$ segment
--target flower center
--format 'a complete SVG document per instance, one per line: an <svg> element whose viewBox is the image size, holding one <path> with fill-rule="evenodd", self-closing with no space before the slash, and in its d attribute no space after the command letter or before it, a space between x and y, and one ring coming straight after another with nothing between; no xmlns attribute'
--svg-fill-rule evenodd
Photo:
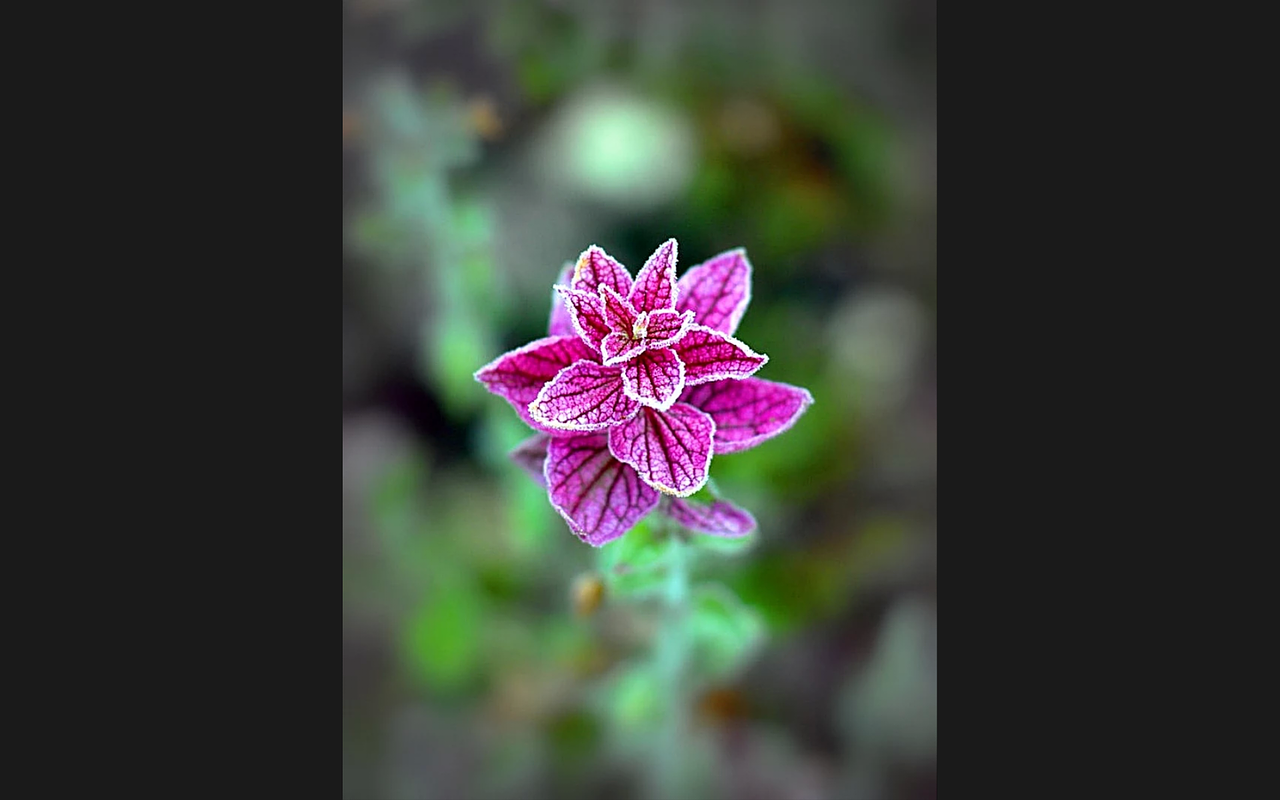
<svg viewBox="0 0 1280 800"><path fill-rule="evenodd" d="M648 312L641 312L632 325L632 339L637 341L643 339L647 336Z"/></svg>

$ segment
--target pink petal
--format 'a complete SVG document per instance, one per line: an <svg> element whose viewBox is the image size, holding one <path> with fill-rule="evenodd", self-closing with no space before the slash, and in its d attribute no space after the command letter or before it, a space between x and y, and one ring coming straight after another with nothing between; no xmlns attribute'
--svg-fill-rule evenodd
<svg viewBox="0 0 1280 800"><path fill-rule="evenodd" d="M583 342L598 351L601 342L611 331L605 320L603 305L597 294L568 288L558 284L555 288L562 296L573 326Z"/></svg>
<svg viewBox="0 0 1280 800"><path fill-rule="evenodd" d="M649 313L647 321L647 339L645 343L649 349L667 347L680 340L694 323L695 317L694 312L688 311L683 313L669 310L659 310Z"/></svg>
<svg viewBox="0 0 1280 800"><path fill-rule="evenodd" d="M686 334L673 348L685 365L685 383L689 386L727 379L742 379L751 375L767 363L769 357L754 352L742 342L728 335L701 325L692 325Z"/></svg>
<svg viewBox="0 0 1280 800"><path fill-rule="evenodd" d="M572 288L585 291L594 294L598 292L601 285L608 286L625 298L632 288L632 279L628 271L617 261L610 256L600 247L593 245L580 255L575 267Z"/></svg>
<svg viewBox="0 0 1280 800"><path fill-rule="evenodd" d="M756 521L750 513L724 500L719 500L709 503L698 502L691 499L672 498L666 509L667 515L684 527L703 533L725 537L742 537L756 529Z"/></svg>
<svg viewBox="0 0 1280 800"><path fill-rule="evenodd" d="M641 481L633 468L616 460L610 452L606 434L584 435L550 439L545 466L545 477L551 503L578 537L589 544L598 547L621 536L658 505L660 494Z"/></svg>
<svg viewBox="0 0 1280 800"><path fill-rule="evenodd" d="M654 252L638 274L629 296L630 303L639 311L652 311L660 309L674 309L676 304L676 287L675 278L677 254L677 244L675 239L669 239Z"/></svg>
<svg viewBox="0 0 1280 800"><path fill-rule="evenodd" d="M689 405L677 403L664 413L646 407L632 420L609 430L609 448L617 459L634 467L642 480L664 493L682 497L692 495L706 484L716 424L710 416Z"/></svg>
<svg viewBox="0 0 1280 800"><path fill-rule="evenodd" d="M553 289L551 309L548 328L548 334L553 336L564 335L575 335L576 333L569 310L557 291ZM573 262L566 262L555 285L567 285L571 278L574 267Z"/></svg>
<svg viewBox="0 0 1280 800"><path fill-rule="evenodd" d="M575 335L546 337L504 354L476 372L474 377L486 386L488 390L510 402L526 423L537 429L545 431L549 430L531 417L528 407L545 385L567 367L584 359L595 361L599 355L590 349Z"/></svg>
<svg viewBox="0 0 1280 800"><path fill-rule="evenodd" d="M748 449L789 429L813 402L813 397L807 390L786 384L757 378L749 378L742 380L730 380L698 386L687 390L680 401L701 409L716 421L715 454L725 454Z"/></svg>
<svg viewBox="0 0 1280 800"><path fill-rule="evenodd" d="M606 322L612 331L629 334L633 333L633 327L638 315L630 302L609 287L602 286L599 293L603 308Z"/></svg>
<svg viewBox="0 0 1280 800"><path fill-rule="evenodd" d="M621 365L623 387L626 395L643 405L665 411L676 401L685 385L685 366L671 349L659 349L647 351Z"/></svg>
<svg viewBox="0 0 1280 800"><path fill-rule="evenodd" d="M601 351L605 365L619 364L628 360L645 351L646 343L633 341L630 337L622 333L611 333L602 340Z"/></svg>
<svg viewBox="0 0 1280 800"><path fill-rule="evenodd" d="M634 417L641 404L625 394L619 368L584 360L563 369L541 389L529 406L531 417L546 429L566 431L588 431L601 430L627 421Z"/></svg>
<svg viewBox="0 0 1280 800"><path fill-rule="evenodd" d="M552 438L544 434L536 434L517 445L508 455L511 460L524 470L540 484L545 488L546 484L544 469L549 443Z"/></svg>
<svg viewBox="0 0 1280 800"><path fill-rule="evenodd" d="M734 334L751 300L751 266L743 249L739 248L718 255L687 271L678 281L678 310L692 310L696 312L696 322L729 335Z"/></svg>

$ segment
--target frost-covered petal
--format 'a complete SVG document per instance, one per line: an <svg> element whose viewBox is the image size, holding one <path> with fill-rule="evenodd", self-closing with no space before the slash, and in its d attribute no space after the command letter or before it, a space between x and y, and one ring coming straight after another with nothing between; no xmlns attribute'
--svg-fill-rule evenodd
<svg viewBox="0 0 1280 800"><path fill-rule="evenodd" d="M628 423L611 428L609 432L609 448L617 459L635 468L642 480L666 494L685 497L693 494L703 487L708 479L715 429L715 423L710 416L687 404L677 403L665 412L645 407Z"/></svg>
<svg viewBox="0 0 1280 800"><path fill-rule="evenodd" d="M565 431L596 431L620 424L633 418L641 405L624 392L620 368L583 360L563 369L543 387L530 404L529 410L532 418L546 429Z"/></svg>
<svg viewBox="0 0 1280 800"><path fill-rule="evenodd" d="M610 452L606 434L582 435L550 439L545 466L545 482L552 505L579 538L597 548L621 536L658 505L660 494L640 480L635 469L617 460Z"/></svg>
<svg viewBox="0 0 1280 800"><path fill-rule="evenodd" d="M612 331L630 334L634 332L634 328L638 315L630 302L610 287L602 286L599 293L604 312L605 321Z"/></svg>
<svg viewBox="0 0 1280 800"><path fill-rule="evenodd" d="M678 301L676 307L679 311L691 310L695 312L697 323L729 335L735 332L749 304L751 297L751 266L743 249L739 248L718 255L687 271L678 282Z"/></svg>
<svg viewBox="0 0 1280 800"><path fill-rule="evenodd" d="M575 266L571 287L592 293L597 293L601 285L609 286L621 296L625 297L630 293L633 283L629 272L616 260L611 257L600 247L593 245L581 254Z"/></svg>
<svg viewBox="0 0 1280 800"><path fill-rule="evenodd" d="M646 347L653 349L667 347L680 340L694 323L696 317L692 311L682 313L670 310L658 310L648 314Z"/></svg>
<svg viewBox="0 0 1280 800"><path fill-rule="evenodd" d="M646 348L646 343L633 341L630 337L622 333L614 332L605 337L601 344L601 353L606 365L620 364L644 352Z"/></svg>
<svg viewBox="0 0 1280 800"><path fill-rule="evenodd" d="M668 516L684 527L703 533L725 537L742 537L756 529L756 521L750 513L725 500L716 500L710 503L699 502L692 499L671 498L665 510Z"/></svg>
<svg viewBox="0 0 1280 800"><path fill-rule="evenodd" d="M574 328L584 343L598 350L601 342L611 331L605 320L603 305L598 294L572 289L558 284L555 288L562 296Z"/></svg>
<svg viewBox="0 0 1280 800"><path fill-rule="evenodd" d="M477 371L474 376L491 392L509 401L526 423L540 430L549 430L532 418L528 406L548 381L552 380L565 368L584 359L597 360L599 355L585 345L576 335L546 337L504 354Z"/></svg>
<svg viewBox="0 0 1280 800"><path fill-rule="evenodd" d="M646 406L665 411L676 401L685 385L685 366L672 350L668 349L648 350L632 359L621 364L623 388L627 396Z"/></svg>
<svg viewBox="0 0 1280 800"><path fill-rule="evenodd" d="M708 414L716 421L715 454L725 454L748 449L789 429L813 402L813 397L808 390L782 383L755 378L729 380L693 387L684 392L680 401L696 407Z"/></svg>
<svg viewBox="0 0 1280 800"><path fill-rule="evenodd" d="M548 451L548 447L551 437L544 434L537 434L522 442L509 452L508 457L545 488L546 482L544 471L544 467Z"/></svg>
<svg viewBox="0 0 1280 800"><path fill-rule="evenodd" d="M637 311L652 311L660 309L674 309L676 305L677 291L675 279L677 255L677 244L675 239L669 239L654 252L637 275L628 298Z"/></svg>
<svg viewBox="0 0 1280 800"><path fill-rule="evenodd" d="M548 329L548 334L553 336L566 335L576 335L576 330L573 325L569 310L559 292L553 289L551 293L551 308ZM574 262L566 262L563 267L555 285L567 285L573 276Z"/></svg>
<svg viewBox="0 0 1280 800"><path fill-rule="evenodd" d="M742 379L751 375L767 363L769 357L754 352L742 342L728 335L702 325L692 325L684 336L672 347L685 365L685 383L689 386L727 379Z"/></svg>

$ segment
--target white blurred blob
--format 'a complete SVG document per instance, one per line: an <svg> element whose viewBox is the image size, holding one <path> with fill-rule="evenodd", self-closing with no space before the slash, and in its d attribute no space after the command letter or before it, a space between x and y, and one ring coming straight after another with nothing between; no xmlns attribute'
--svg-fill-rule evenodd
<svg viewBox="0 0 1280 800"><path fill-rule="evenodd" d="M833 316L828 333L834 364L843 374L852 379L854 393L867 412L874 415L890 411L904 403L911 389L912 378L921 357L929 331L928 312L910 295L897 289L877 288L857 293Z"/></svg>
<svg viewBox="0 0 1280 800"><path fill-rule="evenodd" d="M533 150L534 166L543 181L569 194L597 201L631 212L647 210L675 199L687 185L696 167L696 136L688 119L676 110L617 87L601 86L585 90L567 103L546 126Z"/></svg>
<svg viewBox="0 0 1280 800"><path fill-rule="evenodd" d="M937 724L936 618L931 604L919 598L906 598L890 609L883 624L872 656L865 670L852 684L843 701L850 732L860 747L874 748L897 762L917 766L929 765L936 758Z"/></svg>

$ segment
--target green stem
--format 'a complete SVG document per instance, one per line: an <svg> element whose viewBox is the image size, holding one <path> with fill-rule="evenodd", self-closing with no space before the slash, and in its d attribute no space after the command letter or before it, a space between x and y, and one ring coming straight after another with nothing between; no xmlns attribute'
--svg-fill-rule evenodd
<svg viewBox="0 0 1280 800"><path fill-rule="evenodd" d="M659 665L666 690L667 705L664 729L657 744L654 776L656 800L681 800L683 752L688 704L685 688L687 684L685 673L688 657L689 634L688 625L689 570L688 566L689 554L680 529L672 524L668 529L671 539L668 568L666 623L663 627L659 651Z"/></svg>

